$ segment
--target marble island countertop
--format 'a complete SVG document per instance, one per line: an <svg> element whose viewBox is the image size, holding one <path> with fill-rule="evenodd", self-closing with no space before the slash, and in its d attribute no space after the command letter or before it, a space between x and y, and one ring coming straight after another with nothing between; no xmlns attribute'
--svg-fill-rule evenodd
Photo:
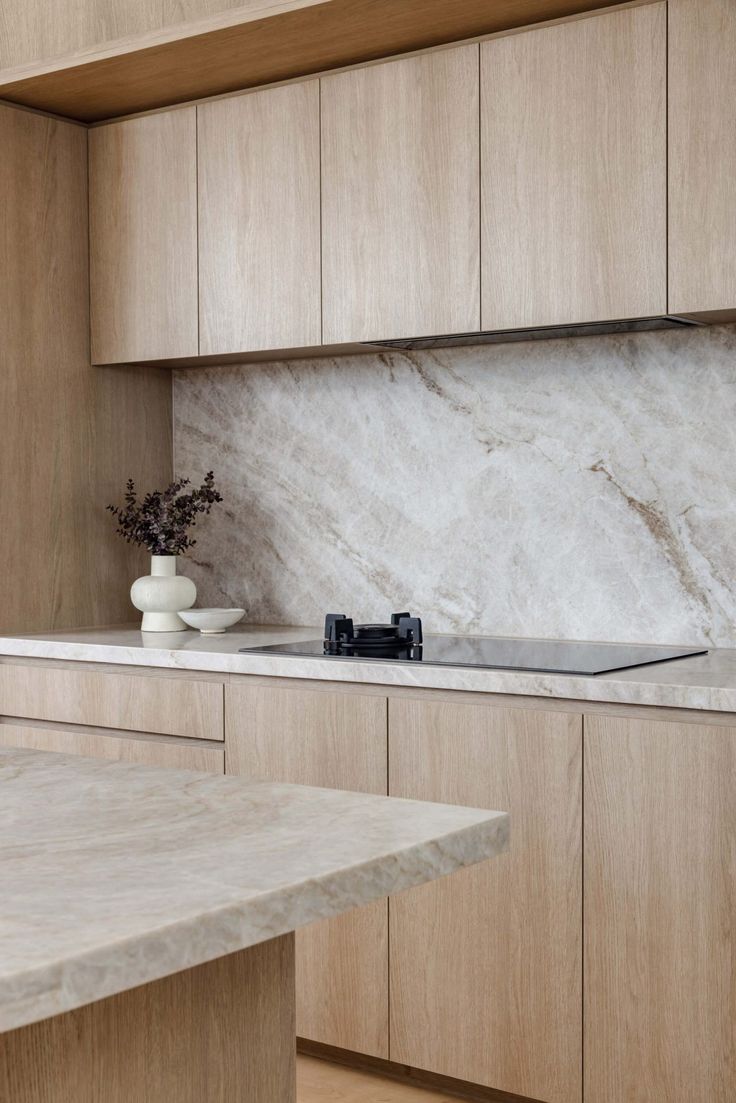
<svg viewBox="0 0 736 1103"><path fill-rule="evenodd" d="M142 634L137 627L125 626L0 637L0 656L69 660L211 672L221 674L243 674L475 692L497 693L639 705L736 712L736 650L716 649L702 655L600 675L572 675L428 665L391 661L336 661L328 658L239 653L240 648L321 638L322 629L269 626L239 626L220 636L206 637L192 631L167 634Z"/></svg>
<svg viewBox="0 0 736 1103"><path fill-rule="evenodd" d="M283 784L251 783L236 777L219 777L0 747L0 1032L8 1031L214 959L496 855L508 846L508 817L505 813Z"/></svg>

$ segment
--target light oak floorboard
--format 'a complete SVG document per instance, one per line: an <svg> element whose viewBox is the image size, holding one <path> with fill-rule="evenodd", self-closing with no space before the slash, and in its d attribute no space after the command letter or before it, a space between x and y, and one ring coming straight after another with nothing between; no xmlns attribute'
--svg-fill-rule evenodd
<svg viewBox="0 0 736 1103"><path fill-rule="evenodd" d="M297 1058L297 1103L456 1103L456 1097L396 1082L366 1071L347 1068L318 1059L302 1055Z"/></svg>

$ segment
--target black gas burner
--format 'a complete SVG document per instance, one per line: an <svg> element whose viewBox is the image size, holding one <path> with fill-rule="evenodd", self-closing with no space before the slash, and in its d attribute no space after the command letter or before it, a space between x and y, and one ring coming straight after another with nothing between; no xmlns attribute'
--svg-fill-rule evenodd
<svg viewBox="0 0 736 1103"><path fill-rule="evenodd" d="M401 655L420 658L422 648L422 628L420 619L412 616L409 612L393 613L389 624L356 624L344 614L328 614L325 619L324 642L324 654L335 655L378 657L395 657Z"/></svg>

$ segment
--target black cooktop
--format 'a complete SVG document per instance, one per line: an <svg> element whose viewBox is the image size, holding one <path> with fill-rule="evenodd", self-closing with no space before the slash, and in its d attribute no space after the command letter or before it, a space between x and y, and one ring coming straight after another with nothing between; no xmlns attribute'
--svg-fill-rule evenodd
<svg viewBox="0 0 736 1103"><path fill-rule="evenodd" d="M430 665L588 675L602 674L707 653L707 649L650 645L614 644L506 638L437 635L423 637L420 620L407 614L393 614L391 624L355 625L341 614L327 615L325 637L300 643L287 643L240 649L244 652L327 658L346 661L373 662L423 663Z"/></svg>

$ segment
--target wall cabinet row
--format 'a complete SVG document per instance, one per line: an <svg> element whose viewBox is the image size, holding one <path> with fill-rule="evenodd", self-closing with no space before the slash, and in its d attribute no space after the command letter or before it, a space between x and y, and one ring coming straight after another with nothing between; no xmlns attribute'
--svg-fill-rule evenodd
<svg viewBox="0 0 736 1103"><path fill-rule="evenodd" d="M669 0L603 14L288 85L94 128L90 132L92 359L99 363L232 355L440 334L569 324L662 314L723 311L736 307L736 235L729 196L736 151L724 89L736 90L736 14L727 0Z"/></svg>

